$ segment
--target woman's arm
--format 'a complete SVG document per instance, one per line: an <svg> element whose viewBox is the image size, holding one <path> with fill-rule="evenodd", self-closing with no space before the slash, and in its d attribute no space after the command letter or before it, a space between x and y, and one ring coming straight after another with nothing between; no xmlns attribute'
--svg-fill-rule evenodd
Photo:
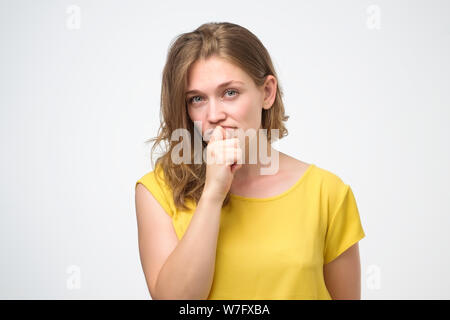
<svg viewBox="0 0 450 320"><path fill-rule="evenodd" d="M361 300L361 273L358 241L335 259L323 267L324 277L326 286L333 300Z"/></svg>
<svg viewBox="0 0 450 320"><path fill-rule="evenodd" d="M159 299L177 299L200 300L207 299L212 285L215 269L215 262L218 236L220 224L222 203L221 201L211 196L205 191L202 195L194 214L186 231L176 248L168 258L158 276L156 284L156 290Z"/></svg>
<svg viewBox="0 0 450 320"><path fill-rule="evenodd" d="M136 190L136 209L138 221L139 239L139 245L142 264L150 293L153 299L168 299L172 300L181 299L195 300L207 298L211 289L215 268L216 250L220 221L222 202L211 195L205 190L202 195L191 221L182 239L178 241L170 219L150 193L139 184Z"/></svg>

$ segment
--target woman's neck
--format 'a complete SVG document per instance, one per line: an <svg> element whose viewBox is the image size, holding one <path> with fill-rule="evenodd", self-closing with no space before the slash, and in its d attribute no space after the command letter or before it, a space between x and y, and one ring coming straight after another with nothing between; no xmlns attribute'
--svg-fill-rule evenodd
<svg viewBox="0 0 450 320"><path fill-rule="evenodd" d="M249 149L247 145L246 147L245 158L241 168L235 172L233 181L237 183L248 181L252 181L258 178L263 175L273 175L278 173L280 165L280 158L282 158L282 153L273 148L266 140L262 143L266 143L266 147L261 150L259 148L259 143L256 149L256 156L255 154L250 162L249 155Z"/></svg>

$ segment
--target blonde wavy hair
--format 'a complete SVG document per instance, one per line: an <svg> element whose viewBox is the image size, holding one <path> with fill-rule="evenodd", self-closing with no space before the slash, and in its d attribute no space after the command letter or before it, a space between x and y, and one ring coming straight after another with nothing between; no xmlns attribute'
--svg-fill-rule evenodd
<svg viewBox="0 0 450 320"><path fill-rule="evenodd" d="M146 143L155 142L151 150L151 161L154 168L161 167L163 173L164 183L173 191L173 199L176 209L189 210L185 203L188 199L193 200L197 205L202 193L206 178L206 161L199 164L194 163L194 125L187 112L187 105L185 97L189 69L191 65L199 59L206 59L212 56L217 56L224 59L245 71L253 80L255 85L259 87L263 85L267 76L271 75L278 79L268 51L257 37L247 29L239 25L227 22L212 22L203 24L194 31L180 34L171 42L162 76L160 108L160 125L157 136L146 141ZM275 100L270 110L262 109L261 128L267 129L267 138L270 144L271 138L271 129L278 129L278 136L273 139L280 139L289 133L283 122L287 121L289 117L285 115L284 105L282 99L283 94L279 80ZM191 163L174 164L171 160L171 152L180 141L171 141L172 132L180 128L187 129L191 135ZM166 143L163 154L153 163L153 156L155 149L162 142ZM223 203L223 207L228 204L230 197L229 191ZM206 148L207 144L204 140L201 148Z"/></svg>

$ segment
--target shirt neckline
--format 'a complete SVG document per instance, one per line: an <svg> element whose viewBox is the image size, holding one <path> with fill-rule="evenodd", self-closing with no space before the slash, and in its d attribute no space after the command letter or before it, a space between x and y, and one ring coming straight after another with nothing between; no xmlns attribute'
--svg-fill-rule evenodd
<svg viewBox="0 0 450 320"><path fill-rule="evenodd" d="M293 185L288 189L280 194L273 196L264 198L246 197L241 196L230 193L230 197L234 199L245 201L258 202L262 202L275 200L284 196L290 193L304 181L309 173L310 173L315 165L314 164L310 164L301 177L297 180L295 184Z"/></svg>

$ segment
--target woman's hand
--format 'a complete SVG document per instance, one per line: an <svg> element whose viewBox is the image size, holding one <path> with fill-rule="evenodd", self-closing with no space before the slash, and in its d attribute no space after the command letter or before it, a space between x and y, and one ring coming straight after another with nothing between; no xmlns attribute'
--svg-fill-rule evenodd
<svg viewBox="0 0 450 320"><path fill-rule="evenodd" d="M238 138L225 139L226 132L221 126L217 126L212 133L207 148L207 163L205 187L203 188L210 194L223 200L230 189L235 172L242 167L242 150L241 150Z"/></svg>

